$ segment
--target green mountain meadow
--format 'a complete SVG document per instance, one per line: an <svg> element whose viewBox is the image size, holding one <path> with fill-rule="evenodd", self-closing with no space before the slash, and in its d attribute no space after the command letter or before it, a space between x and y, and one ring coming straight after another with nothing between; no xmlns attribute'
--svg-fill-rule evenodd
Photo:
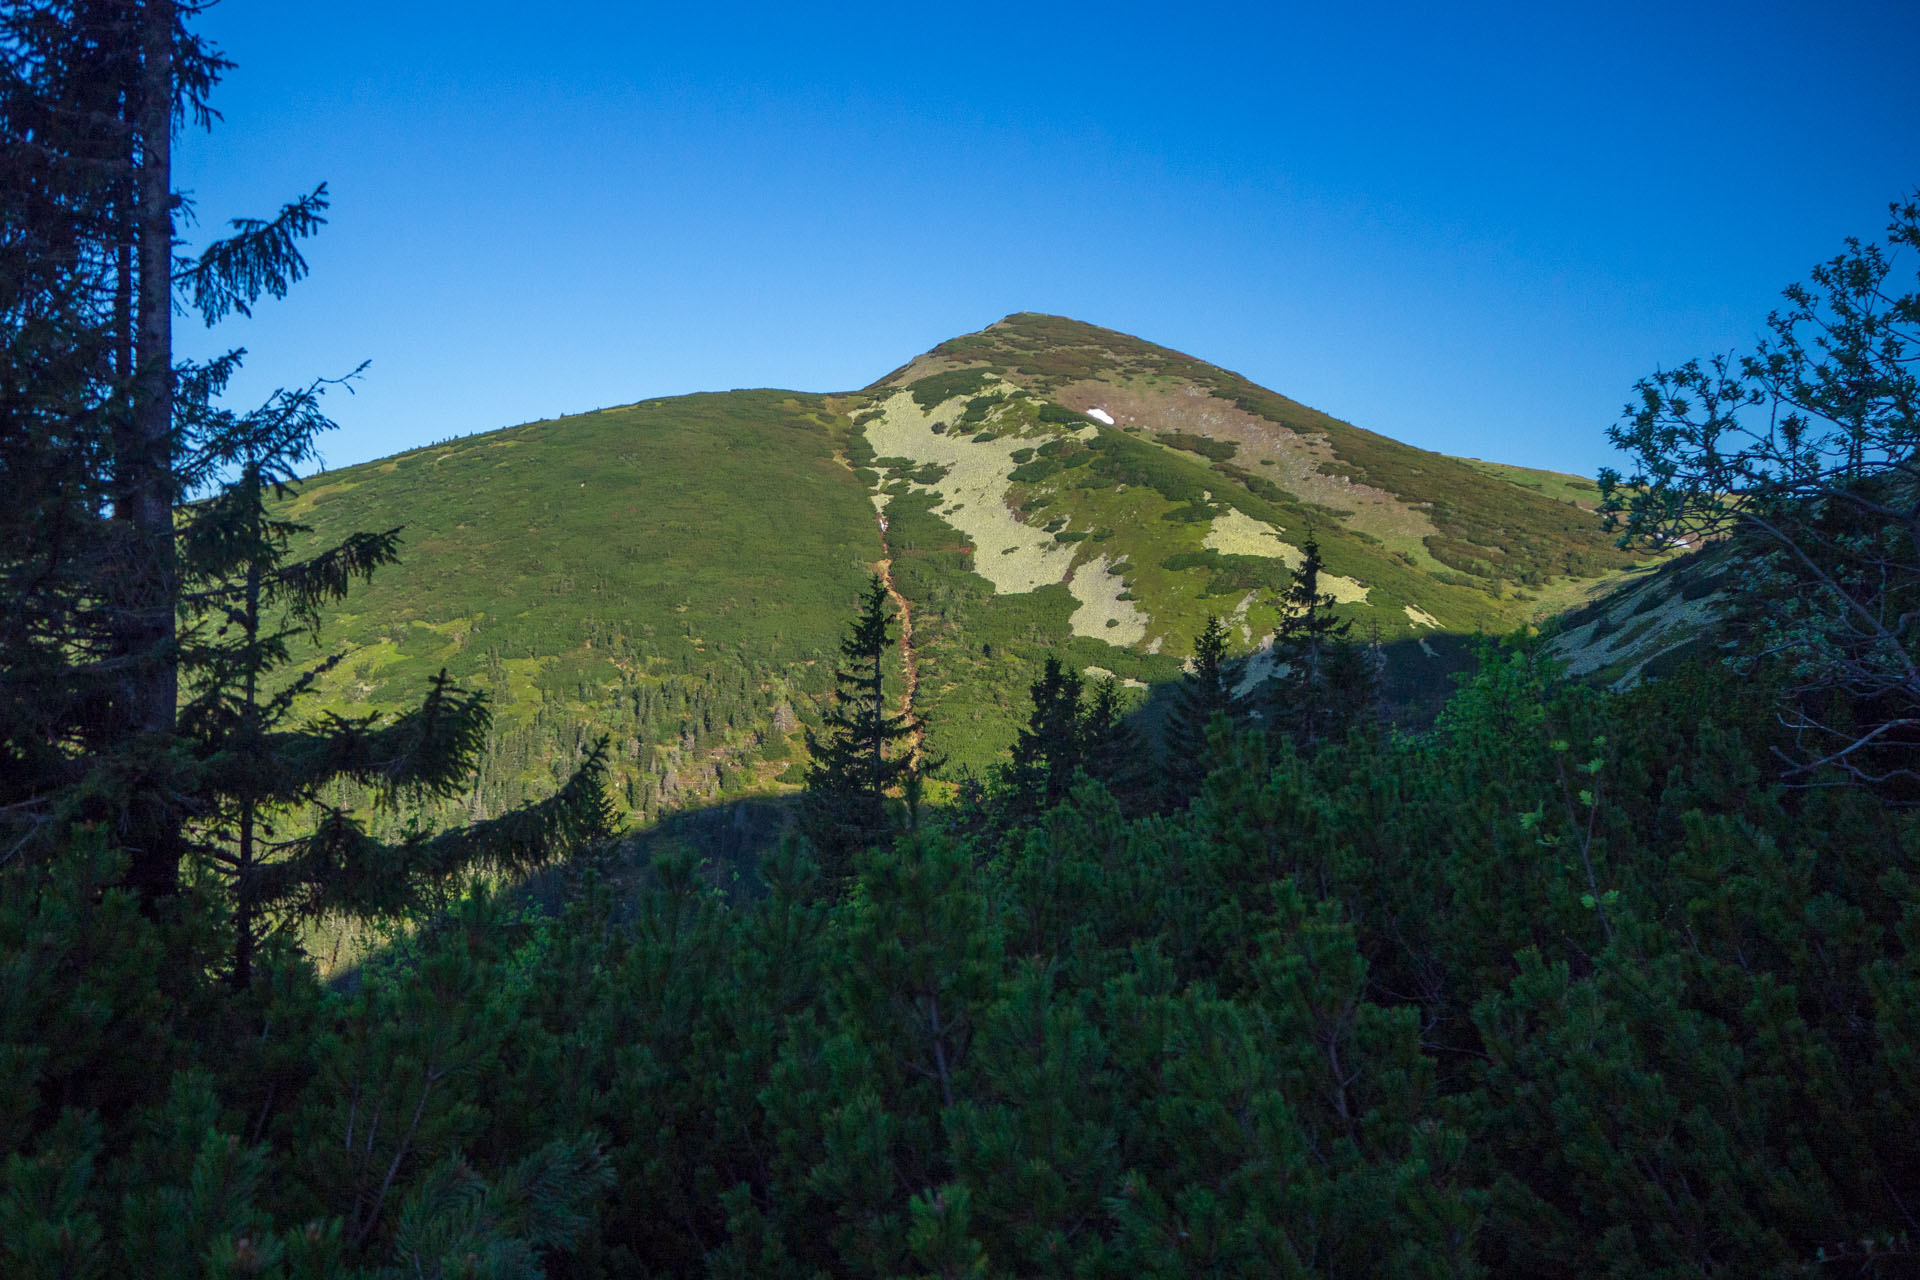
<svg viewBox="0 0 1920 1280"><path fill-rule="evenodd" d="M867 575L881 567L911 614L917 709L951 770L983 771L1001 757L1026 711L1005 691L1024 689L1048 651L1092 675L1114 674L1137 704L1176 677L1208 615L1222 616L1253 680L1303 537L1318 538L1341 613L1384 646L1403 711L1417 717L1448 690L1465 635L1522 627L1594 593L1633 564L1598 531L1590 481L1426 452L1341 421L1180 352L1061 317L1021 314L935 348L856 394L752 390L659 399L469 436L310 478L284 510L323 545L356 530L402 527L402 560L325 619L320 648L349 654L325 679L327 705L347 713L398 706L441 669L491 695L497 723L473 812L497 812L552 788L601 734L614 742L616 804L643 820L691 803L781 789L798 778L799 728L813 720L827 690L827 660Z"/></svg>

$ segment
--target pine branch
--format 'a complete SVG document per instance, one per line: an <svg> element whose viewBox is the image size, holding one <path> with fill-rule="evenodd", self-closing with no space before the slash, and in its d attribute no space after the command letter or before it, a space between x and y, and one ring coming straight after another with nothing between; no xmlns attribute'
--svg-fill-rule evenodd
<svg viewBox="0 0 1920 1280"><path fill-rule="evenodd" d="M432 679L432 687L420 707L377 729L369 717L353 719L329 713L307 732L269 736L268 745L284 762L288 790L309 790L329 780L346 779L377 789L388 804L402 798L443 798L455 794L465 784L483 748L492 719L485 693L459 688L444 671Z"/></svg>
<svg viewBox="0 0 1920 1280"><path fill-rule="evenodd" d="M344 599L354 580L369 582L377 568L398 563L399 526L381 533L361 532L352 534L341 543L304 561L283 567L274 576L269 596L287 606L289 615L303 624L316 638L320 627L322 605Z"/></svg>
<svg viewBox="0 0 1920 1280"><path fill-rule="evenodd" d="M194 265L175 276L176 285L192 293L193 304L210 326L232 313L250 317L252 305L265 295L278 299L307 274L307 263L296 245L327 223L323 212L330 206L325 182L313 191L288 204L270 221L248 218L232 219L234 234L209 246Z"/></svg>
<svg viewBox="0 0 1920 1280"><path fill-rule="evenodd" d="M503 871L526 871L545 864L612 832L613 809L606 792L610 742L602 737L561 790L544 801L487 821L479 822L410 845L406 857L424 876L444 878L476 866Z"/></svg>

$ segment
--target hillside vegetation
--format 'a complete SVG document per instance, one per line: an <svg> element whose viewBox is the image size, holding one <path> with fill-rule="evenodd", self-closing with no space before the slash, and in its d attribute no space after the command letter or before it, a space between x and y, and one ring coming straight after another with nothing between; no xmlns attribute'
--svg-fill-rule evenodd
<svg viewBox="0 0 1920 1280"><path fill-rule="evenodd" d="M403 526L402 563L326 620L324 645L352 651L324 686L330 707L377 712L441 668L489 692L499 716L473 812L493 813L553 785L601 733L613 737L615 800L640 819L692 802L773 789L797 777L798 728L814 720L826 687L820 665L870 568L883 564L914 615L921 699L933 746L957 770L984 770L1001 757L1018 723L1003 690L1023 687L1047 651L1126 681L1136 698L1175 677L1209 614L1227 619L1231 646L1244 655L1268 639L1303 538L1317 537L1340 610L1391 649L1398 688L1444 689L1450 636L1510 630L1586 593L1631 563L1598 533L1585 480L1428 454L1321 414L1203 362L1121 334L1053 316L1020 315L939 347L857 395L827 396L767 390L670 398L476 435L312 478L285 510L323 543L353 530Z"/></svg>
<svg viewBox="0 0 1920 1280"><path fill-rule="evenodd" d="M871 506L856 477L836 459L847 429L822 398L775 391L745 391L650 402L469 437L313 478L286 509L323 543L357 529L403 526L403 564L354 595L326 620L321 647L351 653L328 677L324 693L337 711L380 710L442 668L490 693L499 714L476 805L490 813L546 788L587 741L612 735L616 799L638 815L678 798L753 791L783 769L796 714L826 687L816 664L833 649L847 606L881 552Z"/></svg>
<svg viewBox="0 0 1920 1280"><path fill-rule="evenodd" d="M471 893L345 989L323 988L303 960L282 953L252 990L209 1012L99 1024L102 991L126 1007L155 975L209 1005L123 890L98 847L73 850L57 878L0 877L0 941L24 963L0 1047L28 1066L5 1115L28 1150L1 1169L0 1261L18 1275L131 1275L130 1257L255 1248L290 1265L224 1273L347 1277L461 1273L458 1260L530 1235L552 1275L754 1276L1529 1276L1909 1274L1914 1249L1905 1195L1916 1179L1916 821L1855 788L1787 789L1767 779L1783 737L1767 686L1710 664L1621 695L1561 681L1524 646L1492 655L1428 736L1356 738L1304 756L1256 731L1225 739L1201 787L1163 814L1129 821L1120 794L1088 781L1057 807L1010 826L970 802L938 810L896 841L858 852L843 880L794 842L760 860L748 893L712 889L687 857L665 857L637 893L614 892L601 858L578 856L560 877L562 911L529 919L496 894Z"/></svg>
<svg viewBox="0 0 1920 1280"><path fill-rule="evenodd" d="M1118 424L1235 443L1239 453L1216 458L1216 466L1273 464L1272 482L1336 513L1339 522L1400 552L1421 568L1450 570L1488 584L1540 588L1554 578L1596 576L1627 561L1591 527L1564 491L1585 494L1589 509L1599 498L1590 483L1576 478L1497 467L1421 450L1332 417L1193 357L1120 333L1058 316L1020 312L977 334L950 340L884 381L891 386L950 370L975 369L1001 374L1032 392L1077 409L1105 408Z"/></svg>

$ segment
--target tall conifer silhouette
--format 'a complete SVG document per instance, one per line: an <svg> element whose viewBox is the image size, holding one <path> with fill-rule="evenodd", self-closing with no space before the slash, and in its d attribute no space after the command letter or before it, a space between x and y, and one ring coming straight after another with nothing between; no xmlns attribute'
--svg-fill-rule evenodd
<svg viewBox="0 0 1920 1280"><path fill-rule="evenodd" d="M1373 703L1370 670L1352 636L1352 622L1332 613L1337 598L1319 589L1324 564L1317 539L1310 533L1302 545L1303 559L1280 602L1282 617L1274 635L1273 652L1277 673L1266 683L1267 705L1273 731L1304 747L1343 735Z"/></svg>
<svg viewBox="0 0 1920 1280"><path fill-rule="evenodd" d="M1212 615L1196 640L1192 665L1175 692L1175 701L1164 732L1165 757L1161 786L1167 805L1179 808L1196 793L1209 770L1213 755L1208 734L1215 717L1224 715L1231 724L1243 721L1248 710L1245 699L1235 695L1232 674L1227 665L1227 632L1219 617Z"/></svg>
<svg viewBox="0 0 1920 1280"><path fill-rule="evenodd" d="M823 731L805 733L810 755L802 807L802 828L817 850L831 879L849 874L853 851L884 840L892 829L886 806L887 795L908 783L924 767L913 751L897 749L902 740L913 738L919 726L911 711L889 712L883 665L892 641L887 588L876 574L863 597L861 612L840 644L841 664L836 668L833 701L823 714Z"/></svg>

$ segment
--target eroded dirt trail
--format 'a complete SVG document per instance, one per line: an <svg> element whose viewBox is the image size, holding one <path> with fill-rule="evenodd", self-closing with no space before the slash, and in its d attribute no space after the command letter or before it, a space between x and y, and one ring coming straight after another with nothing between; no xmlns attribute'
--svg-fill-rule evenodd
<svg viewBox="0 0 1920 1280"><path fill-rule="evenodd" d="M901 713L911 717L914 713L919 680L912 612L909 601L897 588L892 575L892 553L884 509L876 509L876 516L879 526L882 555L875 568L897 612L900 624L900 641L905 689L901 701ZM924 730L916 719L910 741L912 751L917 756L924 747ZM836 448L833 454L836 460L851 471L856 470L844 450Z"/></svg>
<svg viewBox="0 0 1920 1280"><path fill-rule="evenodd" d="M884 555L879 564L879 575L898 613L900 624L900 640L905 688L902 698L901 713L913 716L918 684L917 658L914 647L914 634L911 608L907 599L896 587L891 573L892 561L891 551L883 529L882 540ZM918 754L923 748L924 730L915 718L910 742L914 753Z"/></svg>

